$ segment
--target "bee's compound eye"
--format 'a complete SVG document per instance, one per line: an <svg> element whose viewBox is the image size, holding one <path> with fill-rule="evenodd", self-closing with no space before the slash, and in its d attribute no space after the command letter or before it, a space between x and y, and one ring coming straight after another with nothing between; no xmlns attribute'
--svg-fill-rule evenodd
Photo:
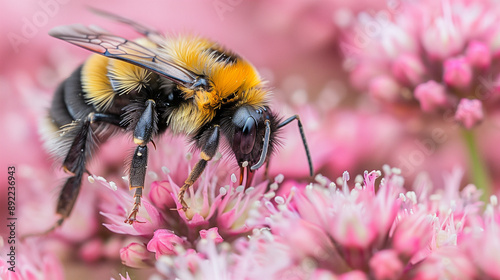
<svg viewBox="0 0 500 280"><path fill-rule="evenodd" d="M255 143L256 135L256 123L253 117L248 117L242 130L242 133L240 145L240 151L244 154L249 154L252 150Z"/></svg>

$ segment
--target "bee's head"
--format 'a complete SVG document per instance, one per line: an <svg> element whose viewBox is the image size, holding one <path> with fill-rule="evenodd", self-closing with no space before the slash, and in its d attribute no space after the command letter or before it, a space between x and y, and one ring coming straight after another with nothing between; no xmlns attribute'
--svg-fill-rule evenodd
<svg viewBox="0 0 500 280"><path fill-rule="evenodd" d="M268 107L265 107L256 109L251 106L242 106L236 110L232 118L232 125L234 129L234 133L230 144L240 168L240 185L243 181L245 168L247 171L246 184L247 188L254 175L254 171L262 166L268 159L275 145L278 119L270 110Z"/></svg>

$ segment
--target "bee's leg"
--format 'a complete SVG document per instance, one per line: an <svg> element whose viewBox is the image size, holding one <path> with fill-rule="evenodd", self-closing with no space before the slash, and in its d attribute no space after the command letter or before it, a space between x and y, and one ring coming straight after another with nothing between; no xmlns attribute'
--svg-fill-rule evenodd
<svg viewBox="0 0 500 280"><path fill-rule="evenodd" d="M205 133L204 132L200 141L202 148L200 155L200 160L196 164L192 170L184 184L180 189L178 194L178 198L183 210L186 211L188 207L184 199L184 195L188 188L193 185L203 172L206 166L208 161L212 159L216 153L218 149L220 137L220 130L218 125L215 125L209 130Z"/></svg>
<svg viewBox="0 0 500 280"><path fill-rule="evenodd" d="M59 195L56 211L61 217L51 229L49 229L49 232L61 225L66 218L70 215L75 203L80 190L82 177L86 170L86 163L87 157L97 146L95 136L92 129L91 124L98 122L104 122L119 125L121 117L114 115L91 112L87 117L79 126L75 127L76 131L76 135L72 143L65 159L63 162L63 170L72 175L66 181Z"/></svg>
<svg viewBox="0 0 500 280"><path fill-rule="evenodd" d="M152 137L156 130L157 122L155 107L155 101L151 99L146 101L146 107L138 121L134 130L134 142L138 145L132 157L129 176L129 185L130 189L135 189L134 198L134 203L131 212L124 222L131 224L135 221L137 221L136 217L141 204L142 192L143 192L146 173L148 156L148 151L147 144L152 141Z"/></svg>
<svg viewBox="0 0 500 280"><path fill-rule="evenodd" d="M129 177L130 183L130 189L135 189L134 198L134 203L131 211L125 222L131 224L136 220L136 216L139 210L141 202L142 192L144 188L144 184L146 173L147 164L148 152L147 146L138 146L134 152L131 164Z"/></svg>

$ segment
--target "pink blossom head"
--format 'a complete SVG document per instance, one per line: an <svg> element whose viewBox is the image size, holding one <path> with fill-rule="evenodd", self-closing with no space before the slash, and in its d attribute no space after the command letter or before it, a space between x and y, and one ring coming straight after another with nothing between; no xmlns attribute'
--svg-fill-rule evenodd
<svg viewBox="0 0 500 280"><path fill-rule="evenodd" d="M383 17L370 16L360 17L351 27L346 29L344 50L351 73L351 81L355 87L391 105L396 106L416 104L415 100L419 100L421 111L433 113L449 110L461 115L459 100L465 98L477 100L483 105L483 110L497 110L499 99L496 94L498 88L495 82L500 75L500 69L495 66L500 56L496 55L498 48L497 32L498 28L495 23L500 20L500 10L490 1L473 2L465 0L453 1L438 1L424 0L417 3L409 1L401 3L401 8ZM377 30L375 35L366 31ZM465 128L472 128L469 121ZM473 118L481 118L477 113ZM396 38L407 43L399 42Z"/></svg>
<svg viewBox="0 0 500 280"><path fill-rule="evenodd" d="M30 280L43 279L49 279L60 280L64 279L63 267L58 257L48 249L50 248L50 243L46 242L43 238L33 237L22 241L16 238L15 244L11 243L9 244L7 239L0 239L0 251L2 255L0 258L0 279L10 279L21 280L26 279ZM14 252L11 251L11 247L15 248Z"/></svg>
<svg viewBox="0 0 500 280"><path fill-rule="evenodd" d="M265 203L270 215L268 221L273 232L282 236L282 240L294 246L294 256L299 259L308 256L315 258L318 263L326 265L328 260L342 258L349 266L359 268L364 266L364 260L358 257L369 248L380 246L387 235L395 219L398 208L398 203L394 192L400 188L400 183L389 176L385 178L384 185L375 193L375 180L381 173L377 171L372 171L364 174L353 189L348 186L349 176L347 172L338 181L339 187L334 183L323 177L317 177L319 184L311 184L304 188L292 188L289 194L279 200L277 206ZM296 233L290 236L290 232ZM306 242L303 240L315 240Z"/></svg>
<svg viewBox="0 0 500 280"><path fill-rule="evenodd" d="M384 177L380 171L365 172L352 180L347 172L334 182L320 175L316 177L316 182L306 186L298 184L279 194L267 192L259 199L260 207L252 210L250 224L256 225L265 223L265 227L254 227L249 234L234 238L223 238L216 227L200 230L195 238L163 229L156 230L147 247L148 251L155 252L157 272L166 279L184 276L193 279L218 279L237 275L244 279L270 278L275 279L371 279L423 279L427 277L468 279L483 275L496 277L495 270L488 267L496 267L498 259L494 254L498 248L493 240L500 220L497 198L492 196L485 213L481 214L477 206L478 200L476 192L469 186L460 192L460 181L463 173L458 170L444 176L443 188L434 192L426 185L407 192L399 169L384 166Z"/></svg>

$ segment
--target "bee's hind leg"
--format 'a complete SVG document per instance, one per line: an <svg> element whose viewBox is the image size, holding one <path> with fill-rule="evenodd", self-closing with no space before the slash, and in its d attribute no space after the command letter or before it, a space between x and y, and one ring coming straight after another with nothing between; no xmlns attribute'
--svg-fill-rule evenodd
<svg viewBox="0 0 500 280"><path fill-rule="evenodd" d="M83 174L87 172L86 167L87 158L97 146L96 140L92 129L91 124L98 122L103 122L113 124L118 126L120 123L120 117L116 115L97 113L92 112L86 117L84 121L78 124L73 128L75 131L75 136L73 141L63 162L63 168L65 172L71 175L66 181L61 190L59 196L56 209L56 212L60 217L52 227L44 233L49 233L58 227L61 226L65 219L68 218L71 213L74 206L80 190Z"/></svg>

